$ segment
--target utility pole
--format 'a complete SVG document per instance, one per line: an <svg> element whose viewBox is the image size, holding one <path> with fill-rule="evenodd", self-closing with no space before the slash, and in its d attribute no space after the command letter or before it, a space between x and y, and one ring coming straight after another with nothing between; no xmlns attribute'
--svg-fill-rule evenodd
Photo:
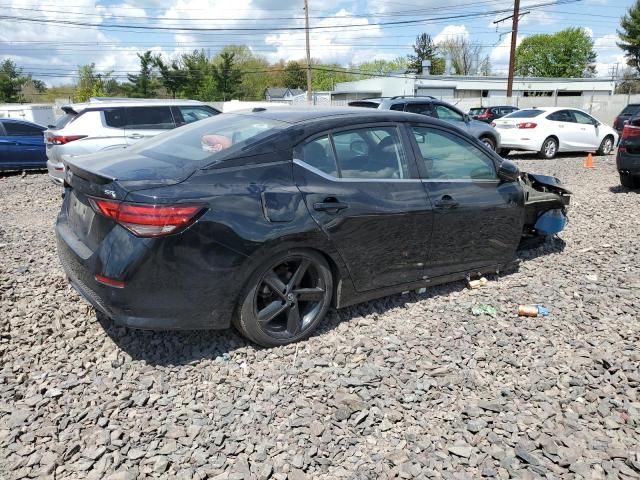
<svg viewBox="0 0 640 480"><path fill-rule="evenodd" d="M516 55L516 47L518 27L519 17L519 12L520 0L514 0L514 7L512 29L510 53L509 66L507 89L507 96L508 98L512 97L514 75Z"/></svg>
<svg viewBox="0 0 640 480"><path fill-rule="evenodd" d="M512 97L513 84L516 55L516 45L517 41L518 25L520 17L530 13L529 11L520 13L520 0L514 0L514 7L513 14L493 22L495 25L506 20L512 18L511 40L509 65L507 89L507 97Z"/></svg>
<svg viewBox="0 0 640 480"><path fill-rule="evenodd" d="M304 0L305 20L306 44L307 70L307 102L310 103L312 98L312 84L311 67L311 63L309 31L309 19L308 4L308 0Z"/></svg>

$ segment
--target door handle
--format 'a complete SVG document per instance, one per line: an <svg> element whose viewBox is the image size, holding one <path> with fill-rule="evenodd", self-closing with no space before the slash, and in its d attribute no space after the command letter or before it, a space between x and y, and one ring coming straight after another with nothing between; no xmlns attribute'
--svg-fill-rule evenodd
<svg viewBox="0 0 640 480"><path fill-rule="evenodd" d="M143 138L143 135L136 133L135 133L128 135L128 138L135 139L139 139Z"/></svg>
<svg viewBox="0 0 640 480"><path fill-rule="evenodd" d="M341 210L348 208L350 206L346 203L340 202L336 199L332 197L328 197L330 198L325 198L323 202L317 202L313 204L314 210L319 211L326 211L330 213L336 213Z"/></svg>
<svg viewBox="0 0 640 480"><path fill-rule="evenodd" d="M460 204L452 198L452 197L448 195L444 195L441 199L435 202L435 207L441 209L446 209L453 208L457 207Z"/></svg>

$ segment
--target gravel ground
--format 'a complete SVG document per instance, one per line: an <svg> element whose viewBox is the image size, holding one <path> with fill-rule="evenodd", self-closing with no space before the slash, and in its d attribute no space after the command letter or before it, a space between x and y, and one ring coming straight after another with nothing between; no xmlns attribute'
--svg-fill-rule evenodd
<svg viewBox="0 0 640 480"><path fill-rule="evenodd" d="M558 239L524 253L520 271L493 279L482 289L468 290L462 282L429 289L424 295L398 295L331 313L319 332L307 341L283 348L258 349L232 331L191 333L143 332L116 327L89 308L67 286L56 257L53 226L61 191L49 183L45 174L0 176L0 478L173 478L258 479L513 478L640 478L640 248L640 195L620 187L612 158L596 157L596 170L584 170L582 157L563 157L550 161L512 156L522 169L560 176L574 193L568 229ZM541 303L550 309L549 318L518 318L517 305ZM497 307L497 317L474 316L470 309L481 302Z"/></svg>

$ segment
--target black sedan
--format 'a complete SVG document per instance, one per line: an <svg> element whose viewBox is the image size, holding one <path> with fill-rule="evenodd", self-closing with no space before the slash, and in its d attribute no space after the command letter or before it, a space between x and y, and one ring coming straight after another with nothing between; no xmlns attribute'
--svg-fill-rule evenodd
<svg viewBox="0 0 640 480"><path fill-rule="evenodd" d="M397 292L510 267L522 235L552 235L563 228L569 195L557 179L520 173L516 166L488 150L476 139L449 124L420 115L391 111L340 109L258 109L248 112L221 115L178 129L128 149L81 157L69 161L64 201L56 226L59 257L72 285L91 304L118 323L137 328L172 329L227 328L233 321L242 334L264 346L283 345L309 336L332 305L338 308Z"/></svg>

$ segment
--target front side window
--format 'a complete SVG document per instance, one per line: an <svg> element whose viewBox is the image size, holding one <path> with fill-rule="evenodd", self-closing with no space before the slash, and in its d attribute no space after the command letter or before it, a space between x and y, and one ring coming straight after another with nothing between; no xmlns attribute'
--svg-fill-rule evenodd
<svg viewBox="0 0 640 480"><path fill-rule="evenodd" d="M127 108L127 119L125 129L148 130L174 129L175 126L171 112L170 107L166 106L153 106L149 107L131 107Z"/></svg>
<svg viewBox="0 0 640 480"><path fill-rule="evenodd" d="M178 108L182 116L184 124L192 123L196 121L205 119L213 116L217 114L218 112L208 108L200 106L180 106Z"/></svg>
<svg viewBox="0 0 640 480"><path fill-rule="evenodd" d="M433 179L459 179L482 180L496 180L497 176L493 160L484 153L480 148L453 134L436 129L414 126L412 132L419 148L428 178Z"/></svg>
<svg viewBox="0 0 640 480"><path fill-rule="evenodd" d="M444 105L438 104L434 106L438 118L442 120L449 121L458 121L462 122L464 119L462 115L458 112Z"/></svg>
<svg viewBox="0 0 640 480"><path fill-rule="evenodd" d="M23 123L17 122L5 122L4 125L5 130L8 136L42 136L43 132L41 128Z"/></svg>
<svg viewBox="0 0 640 480"><path fill-rule="evenodd" d="M582 112L574 110L572 113L577 123L580 124L594 125L595 121L592 117Z"/></svg>

